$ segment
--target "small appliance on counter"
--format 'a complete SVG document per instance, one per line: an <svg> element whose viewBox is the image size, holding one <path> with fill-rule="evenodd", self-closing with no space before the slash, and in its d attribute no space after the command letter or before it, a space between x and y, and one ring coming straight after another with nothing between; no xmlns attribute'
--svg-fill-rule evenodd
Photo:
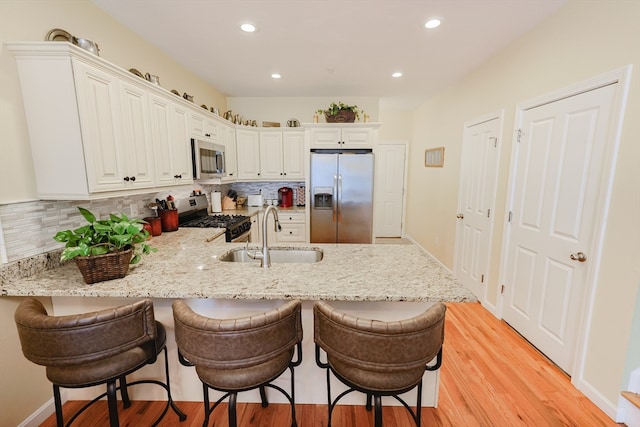
<svg viewBox="0 0 640 427"><path fill-rule="evenodd" d="M247 205L253 207L262 207L264 204L264 199L262 194L258 194L256 195L248 195L248 201Z"/></svg>
<svg viewBox="0 0 640 427"><path fill-rule="evenodd" d="M217 191L215 191L211 193L211 211L214 213L218 213L222 212L222 202L221 193Z"/></svg>
<svg viewBox="0 0 640 427"><path fill-rule="evenodd" d="M283 208L289 207L293 206L293 191L291 188L287 187L281 187L278 191L278 205Z"/></svg>

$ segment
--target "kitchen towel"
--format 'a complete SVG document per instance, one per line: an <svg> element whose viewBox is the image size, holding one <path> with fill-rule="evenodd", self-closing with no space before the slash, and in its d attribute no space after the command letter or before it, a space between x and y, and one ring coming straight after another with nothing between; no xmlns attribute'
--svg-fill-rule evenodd
<svg viewBox="0 0 640 427"><path fill-rule="evenodd" d="M214 213L218 213L222 212L221 196L221 192L212 192L211 195L211 211Z"/></svg>

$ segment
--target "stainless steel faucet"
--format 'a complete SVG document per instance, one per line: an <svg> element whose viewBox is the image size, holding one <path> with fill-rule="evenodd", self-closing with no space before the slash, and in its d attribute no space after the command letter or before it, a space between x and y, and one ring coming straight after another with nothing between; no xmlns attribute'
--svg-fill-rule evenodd
<svg viewBox="0 0 640 427"><path fill-rule="evenodd" d="M279 222L277 207L271 205L267 207L264 213L262 228L263 242L262 253L248 254L252 259L261 259L261 267L266 268L270 267L271 263L270 258L270 254L268 242L268 233L267 226L269 213L272 212L274 217L274 228L276 232L281 231L281 226Z"/></svg>

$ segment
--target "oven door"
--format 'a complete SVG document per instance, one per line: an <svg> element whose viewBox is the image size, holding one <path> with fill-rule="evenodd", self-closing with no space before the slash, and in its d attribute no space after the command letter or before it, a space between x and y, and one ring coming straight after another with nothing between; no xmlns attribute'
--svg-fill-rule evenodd
<svg viewBox="0 0 640 427"><path fill-rule="evenodd" d="M240 242L249 242L250 232L250 230L238 236L231 241L231 242L235 243Z"/></svg>

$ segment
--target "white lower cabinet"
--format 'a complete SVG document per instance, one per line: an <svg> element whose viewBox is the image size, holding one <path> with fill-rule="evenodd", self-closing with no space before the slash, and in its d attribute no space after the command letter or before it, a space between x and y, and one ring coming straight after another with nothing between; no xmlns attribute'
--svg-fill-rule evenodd
<svg viewBox="0 0 640 427"><path fill-rule="evenodd" d="M274 220L272 215L269 215L267 226L268 239L269 245L277 243L279 244L290 243L306 243L306 228L305 215L304 211L290 211L278 210L278 216L282 231L276 232L274 226ZM262 223L264 212L260 212L258 218L260 226ZM260 227L260 233L262 233L262 228Z"/></svg>
<svg viewBox="0 0 640 427"><path fill-rule="evenodd" d="M260 226L262 222L259 222L259 216L257 212L250 217L251 225L249 240L250 243L261 243L261 237L260 239L261 230Z"/></svg>
<svg viewBox="0 0 640 427"><path fill-rule="evenodd" d="M305 212L298 212L280 211L279 216L280 224L282 228L276 237L279 243L306 243L305 224Z"/></svg>

